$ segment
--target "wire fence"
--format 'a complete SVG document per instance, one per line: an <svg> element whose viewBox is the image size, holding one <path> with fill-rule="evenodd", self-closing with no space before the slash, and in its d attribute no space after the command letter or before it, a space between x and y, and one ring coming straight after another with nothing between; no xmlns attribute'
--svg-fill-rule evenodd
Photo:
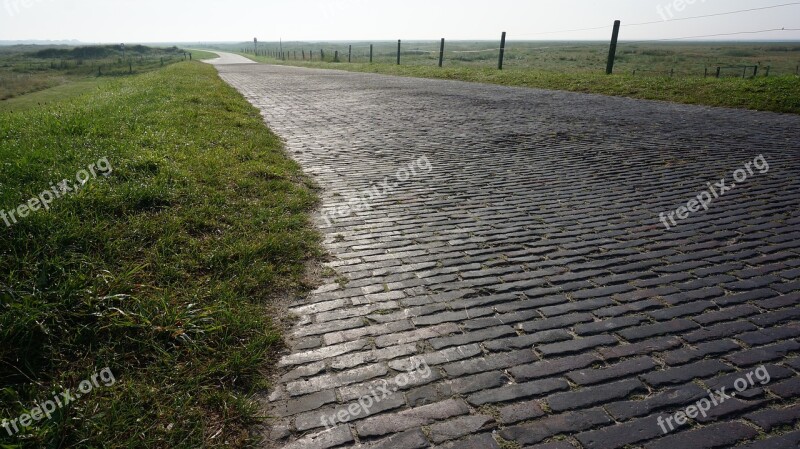
<svg viewBox="0 0 800 449"><path fill-rule="evenodd" d="M408 41L335 43L327 42L264 42L238 48L240 52L283 61L309 61L313 62L393 64L419 66L458 66L534 69L564 72L597 72L606 69L607 73L622 73L640 76L696 77L742 77L746 78L793 75L800 76L800 43L761 42L744 43L699 42L695 40L739 36L785 36L787 32L800 31L800 27L780 27L634 41L618 40L617 35L635 27L645 27L672 22L694 21L716 17L744 14L767 10L800 6L800 1L767 6L656 21L620 24L523 34L506 41L505 31L497 44L477 41ZM612 41L530 41L523 38L562 35L586 31L608 32Z"/></svg>
<svg viewBox="0 0 800 449"><path fill-rule="evenodd" d="M800 44L761 43L750 44L691 43L681 44L662 42L628 42L620 41L614 59L614 73L655 76L706 77L718 76L723 77L732 76L746 66L758 68L747 73L751 76L769 76L800 75ZM277 60L340 63L397 64L398 58L401 65L436 67L441 60L443 67L493 67L498 64L501 48L482 42L447 42L448 49L441 53L436 41L402 42L399 54L395 42L377 42L371 45L323 44L293 43L273 48L267 46L257 49L242 47L238 51ZM550 42L511 42L504 50L503 69L535 69L574 72L598 72L606 68L609 43L587 42L580 43Z"/></svg>

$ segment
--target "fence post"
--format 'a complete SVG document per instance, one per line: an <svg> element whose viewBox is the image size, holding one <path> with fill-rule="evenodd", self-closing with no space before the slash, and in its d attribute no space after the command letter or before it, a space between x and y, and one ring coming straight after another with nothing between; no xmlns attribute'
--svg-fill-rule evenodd
<svg viewBox="0 0 800 449"><path fill-rule="evenodd" d="M439 64L438 64L440 68L443 67L444 52L445 46L445 37L441 39L440 51L439 60Z"/></svg>
<svg viewBox="0 0 800 449"><path fill-rule="evenodd" d="M301 49L302 55L302 59L305 60L305 53L304 48L302 51Z"/></svg>
<svg viewBox="0 0 800 449"><path fill-rule="evenodd" d="M400 65L401 63L401 40L398 40L397 53L397 65Z"/></svg>
<svg viewBox="0 0 800 449"><path fill-rule="evenodd" d="M754 74L753 78L756 78L758 73L759 67L760 66L754 66Z"/></svg>
<svg viewBox="0 0 800 449"><path fill-rule="evenodd" d="M721 71L721 67L719 65L716 70L716 78L720 78Z"/></svg>
<svg viewBox="0 0 800 449"><path fill-rule="evenodd" d="M339 54L338 49L336 52L335 50L334 62L339 62Z"/></svg>
<svg viewBox="0 0 800 449"><path fill-rule="evenodd" d="M769 77L769 73L770 73L771 66L767 66L765 74L765 77Z"/></svg>
<svg viewBox="0 0 800 449"><path fill-rule="evenodd" d="M502 32L501 39L499 58L498 65L498 69L501 70L503 69L504 56L505 50L506 36L506 32Z"/></svg>
<svg viewBox="0 0 800 449"><path fill-rule="evenodd" d="M607 65L606 72L607 75L612 75L613 71L618 40L621 22L617 19L614 24Z"/></svg>
<svg viewBox="0 0 800 449"><path fill-rule="evenodd" d="M324 50L322 49L320 50L321 56L321 61L324 62Z"/></svg>
<svg viewBox="0 0 800 449"><path fill-rule="evenodd" d="M705 67L704 72L704 78L707 78L708 74L708 69L709 68Z"/></svg>
<svg viewBox="0 0 800 449"><path fill-rule="evenodd" d="M373 63L373 44L370 44L370 53L369 60L370 64Z"/></svg>

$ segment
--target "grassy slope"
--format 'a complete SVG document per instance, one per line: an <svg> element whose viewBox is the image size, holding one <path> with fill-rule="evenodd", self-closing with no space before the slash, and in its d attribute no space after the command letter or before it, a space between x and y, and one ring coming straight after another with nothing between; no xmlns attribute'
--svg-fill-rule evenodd
<svg viewBox="0 0 800 449"><path fill-rule="evenodd" d="M0 223L0 419L18 417L34 404L78 383L103 367L111 367L118 384L96 390L64 410L65 414L33 426L22 435L10 437L0 427L0 447L196 448L244 446L248 437L246 429L257 413L249 394L264 385L260 371L280 343L280 323L274 319L277 298L305 289L305 263L319 254L318 237L310 225L307 213L317 201L313 189L298 167L283 154L279 140L265 126L257 110L217 77L214 67L187 61L150 73L103 83L93 95L20 113L0 113L0 209L9 210L102 157L107 157L114 170L110 177L93 180L77 194L55 201L50 212L38 211L10 228Z"/></svg>
<svg viewBox="0 0 800 449"><path fill-rule="evenodd" d="M6 100L0 101L0 112L20 112L40 107L55 102L59 102L91 92L100 84L109 81L105 78L93 77L88 78L73 80L57 86L14 97Z"/></svg>
<svg viewBox="0 0 800 449"><path fill-rule="evenodd" d="M445 79L591 93L694 104L794 113L800 113L800 77L790 76L750 79L729 78L651 77L581 73L561 73L529 69L510 69L499 71L493 68L405 66L399 66L390 64L334 63L292 61L280 62L272 58L243 55L249 58L263 62L288 64L301 66L430 78Z"/></svg>

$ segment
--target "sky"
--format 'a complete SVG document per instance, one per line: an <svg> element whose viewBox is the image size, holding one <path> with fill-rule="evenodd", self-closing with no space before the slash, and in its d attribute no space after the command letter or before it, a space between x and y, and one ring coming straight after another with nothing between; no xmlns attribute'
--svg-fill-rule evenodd
<svg viewBox="0 0 800 449"><path fill-rule="evenodd" d="M511 0L490 2L485 0L169 0L0 0L0 40L79 40L83 42L112 43L250 41L256 36L260 41L295 41L434 40L442 37L452 40L497 40L502 31L507 31L509 40L609 40L614 19L622 20L621 40L663 39L783 28L800 30L800 2L782 0ZM777 31L767 33L713 38L713 40L800 40L800 31ZM664 19L676 19L787 3L798 3L788 7L693 20L664 22ZM625 26L629 24L654 21L658 23L642 26ZM597 30L541 33L601 27Z"/></svg>

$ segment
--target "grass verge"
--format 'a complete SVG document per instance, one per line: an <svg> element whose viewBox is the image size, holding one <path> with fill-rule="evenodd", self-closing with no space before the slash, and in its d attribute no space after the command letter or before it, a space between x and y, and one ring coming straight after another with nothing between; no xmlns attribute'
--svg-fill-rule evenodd
<svg viewBox="0 0 800 449"><path fill-rule="evenodd" d="M215 59L219 56L215 53L201 50L190 49L186 51L190 51L194 60L204 60Z"/></svg>
<svg viewBox="0 0 800 449"><path fill-rule="evenodd" d="M78 384L108 366L117 380L113 386L99 388L12 436L0 426L0 448L61 448L65 447L148 448L245 447L252 442L247 428L259 418L252 394L264 387L263 369L281 344L280 299L307 288L306 264L320 255L319 240L307 217L317 200L311 183L282 151L279 139L266 128L258 111L218 77L213 67L197 62L182 62L154 72L103 82L93 94L18 113L0 113L0 210L11 211L63 179L71 180L91 163L106 157L113 172L90 180L76 192L54 200L49 211L36 211L9 227L0 222L0 421L30 413L36 404Z"/></svg>
<svg viewBox="0 0 800 449"><path fill-rule="evenodd" d="M610 75L574 72L564 73L518 68L507 69L502 71L486 67L454 67L408 66L387 64L311 62L293 61L279 61L274 58L241 54L251 59L262 62L310 67L427 78L456 80L504 85L569 91L684 103L800 114L800 78L794 75L777 77L749 79L734 78L662 77L648 77L628 75Z"/></svg>

